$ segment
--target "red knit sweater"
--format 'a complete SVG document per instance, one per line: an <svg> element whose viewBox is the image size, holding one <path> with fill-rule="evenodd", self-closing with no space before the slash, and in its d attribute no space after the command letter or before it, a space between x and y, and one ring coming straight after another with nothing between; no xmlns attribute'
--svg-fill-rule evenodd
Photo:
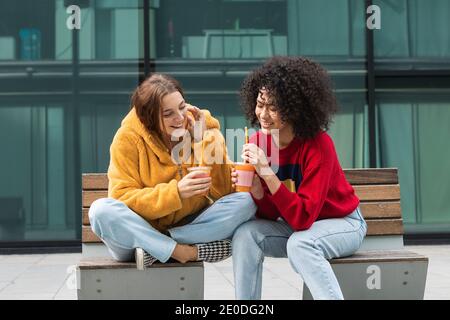
<svg viewBox="0 0 450 320"><path fill-rule="evenodd" d="M338 160L333 141L326 132L321 132L312 139L303 139L295 138L287 147L280 150L272 143L270 135L265 135L260 131L250 138L250 143L254 143L264 150L273 168L279 167L276 174L282 183L278 190L272 195L264 181L260 177L264 190L264 197L259 200L253 198L258 207L257 216L268 219L275 220L281 217L296 231L309 229L316 220L343 217L353 212L359 204L359 200L352 187L346 179ZM279 153L279 159L270 159L277 149Z"/></svg>

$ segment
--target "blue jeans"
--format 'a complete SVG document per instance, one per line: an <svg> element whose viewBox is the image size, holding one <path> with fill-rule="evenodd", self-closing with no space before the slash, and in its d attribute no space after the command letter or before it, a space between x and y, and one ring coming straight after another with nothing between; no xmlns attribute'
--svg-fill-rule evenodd
<svg viewBox="0 0 450 320"><path fill-rule="evenodd" d="M177 243L189 244L202 243L231 238L236 228L241 224L254 217L256 207L249 193L239 192L230 194L221 198L202 212L191 222L185 225L168 229L169 236L162 233L150 225L147 221L127 207L123 202L110 198L102 198L93 202L89 211L89 216L91 227L95 234L102 239L114 259L120 261L133 261L135 248L140 247L163 263L170 258Z"/></svg>
<svg viewBox="0 0 450 320"><path fill-rule="evenodd" d="M366 234L367 226L358 207L354 212L343 218L338 218L318 220L307 230L295 232L285 221L281 219L274 221L263 219L258 219L249 221L240 226L234 233L232 244L233 265L235 284L236 299L261 299L262 270L264 257L287 257L291 266L303 279L314 299L343 299L342 292L328 260L334 258L352 255L359 249Z"/></svg>

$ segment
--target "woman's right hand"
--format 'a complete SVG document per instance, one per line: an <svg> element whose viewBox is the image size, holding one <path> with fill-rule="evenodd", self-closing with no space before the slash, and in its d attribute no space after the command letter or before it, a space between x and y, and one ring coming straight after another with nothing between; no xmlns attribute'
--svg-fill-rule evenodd
<svg viewBox="0 0 450 320"><path fill-rule="evenodd" d="M186 199L198 195L202 195L206 194L209 189L211 185L211 177L207 176L206 177L204 173L195 171L188 174L184 177L178 182L178 190L181 198Z"/></svg>

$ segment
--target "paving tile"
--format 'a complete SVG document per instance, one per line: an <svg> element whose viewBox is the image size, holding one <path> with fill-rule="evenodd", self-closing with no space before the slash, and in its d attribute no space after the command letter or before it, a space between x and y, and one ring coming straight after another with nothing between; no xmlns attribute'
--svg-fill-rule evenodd
<svg viewBox="0 0 450 320"><path fill-rule="evenodd" d="M301 297L297 296L299 295L293 296L279 295L281 296L274 296L262 297L261 300L264 301L268 301L285 300L293 300L298 301L296 300L301 300ZM267 305L267 302L266 303Z"/></svg>
<svg viewBox="0 0 450 320"><path fill-rule="evenodd" d="M71 269L67 269L67 267L58 265L59 266L42 266L38 267L33 265L33 266L24 271L20 276L23 278L29 278L58 279L63 279L70 274Z"/></svg>
<svg viewBox="0 0 450 320"><path fill-rule="evenodd" d="M204 297L205 300L235 300L234 288L215 288L217 289L211 288L205 288Z"/></svg>
<svg viewBox="0 0 450 320"><path fill-rule="evenodd" d="M10 284L10 282L6 281L2 281L4 282L0 282L0 291L4 288Z"/></svg>
<svg viewBox="0 0 450 320"><path fill-rule="evenodd" d="M53 296L52 294L44 293L45 294L39 293L28 293L8 294L1 294L0 292L0 300L50 300L54 297Z"/></svg>
<svg viewBox="0 0 450 320"><path fill-rule="evenodd" d="M37 262L36 266L55 265L74 265L78 264L81 259L81 254L49 254L44 257L44 258Z"/></svg>
<svg viewBox="0 0 450 320"><path fill-rule="evenodd" d="M234 287L232 283L229 282L226 278L222 277L207 277L205 274L205 282L208 281L205 285L206 286L216 287L217 286L229 286Z"/></svg>
<svg viewBox="0 0 450 320"><path fill-rule="evenodd" d="M58 300L76 300L77 298L77 290L75 289L70 288L64 283L59 289L54 296L53 299Z"/></svg>
<svg viewBox="0 0 450 320"><path fill-rule="evenodd" d="M282 292L266 293L263 291L262 295L261 300L301 300L302 298L301 292L296 291L290 292Z"/></svg>
<svg viewBox="0 0 450 320"><path fill-rule="evenodd" d="M434 288L430 290L427 290L425 291L424 300L450 300L450 288L448 287L444 287L442 288Z"/></svg>
<svg viewBox="0 0 450 320"><path fill-rule="evenodd" d="M25 265L21 264L17 265L11 264L4 264L0 261L0 282L11 281L19 276L25 272L31 265Z"/></svg>
<svg viewBox="0 0 450 320"><path fill-rule="evenodd" d="M7 258L0 260L1 264L25 264L29 265L30 264L34 264L40 261L45 258L46 255L39 254L33 255L35 254L31 255L8 255L4 256Z"/></svg>
<svg viewBox="0 0 450 320"><path fill-rule="evenodd" d="M217 267L212 264L205 264L204 267L205 274L207 274L213 276L222 275L222 274Z"/></svg>
<svg viewBox="0 0 450 320"><path fill-rule="evenodd" d="M56 294L60 287L61 287L61 283L52 282L48 281L30 280L22 281L24 280L16 280L0 292L1 294L5 294L12 293L10 294L21 293L43 293Z"/></svg>
<svg viewBox="0 0 450 320"><path fill-rule="evenodd" d="M63 295L56 295L54 298L53 296L53 300L77 300L77 295L76 290L74 293Z"/></svg>

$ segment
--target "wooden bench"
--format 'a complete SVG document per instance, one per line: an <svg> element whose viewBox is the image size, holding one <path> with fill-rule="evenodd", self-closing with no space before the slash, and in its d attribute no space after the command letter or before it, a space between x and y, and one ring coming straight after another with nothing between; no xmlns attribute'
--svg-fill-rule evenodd
<svg viewBox="0 0 450 320"><path fill-rule="evenodd" d="M77 278L77 292L79 300L106 299L153 299L176 300L200 300L204 298L204 267L202 262L192 262L184 264L171 262L167 263L156 263L144 271L137 270L135 262L118 262L112 259L105 245L93 232L90 226L88 212L91 205L97 199L107 197L108 179L106 174L83 174L82 179L82 258L76 268Z"/></svg>
<svg viewBox="0 0 450 320"><path fill-rule="evenodd" d="M428 262L428 258L403 250L403 225L400 201L400 189L398 178L397 169L382 169L348 169L344 171L348 180L352 185L361 201L360 207L368 225L367 235L360 250L354 256L338 259L333 259L331 263L341 285L345 299L423 299ZM127 274L132 273L137 277L143 276L135 268L135 263L118 263L109 258L109 254L99 238L92 231L89 224L88 211L93 201L100 198L107 197L108 180L106 174L83 174L82 212L83 220L82 233L83 259L80 263L79 270L83 275L90 271L94 278L81 276L81 288L86 286L85 282L101 283L106 286L105 281L114 281L114 276L111 271L125 270ZM177 288L175 297L158 297L162 299L185 298L203 298L203 264L193 263L189 266L201 270L201 276L197 275L192 278L199 278L202 287L196 286L200 291L195 297L195 292L187 292L186 286ZM99 284L98 288L89 288L95 292L102 291L97 295L93 294L85 295L79 289L79 297L100 298L122 295L130 298L130 293L126 294L119 292L105 294L115 288L102 289ZM154 269L181 270L192 271L188 268L172 268L159 264ZM103 282L93 279L99 274L101 270L105 271ZM311 299L309 291L304 285L303 299ZM180 279L187 279L187 275L179 275ZM186 265L174 264L174 265L187 267ZM148 297L155 298L151 293Z"/></svg>
<svg viewBox="0 0 450 320"><path fill-rule="evenodd" d="M361 202L360 207L368 226L367 235L360 250L352 256L338 259L332 259L330 262L339 282L345 299L365 300L384 299L423 299L428 265L428 258L424 256L405 250L403 244L403 222L400 201L400 188L397 169L393 168L381 169L352 169L344 170L347 179L354 188ZM303 291L303 299L313 299L308 289L304 284Z"/></svg>

